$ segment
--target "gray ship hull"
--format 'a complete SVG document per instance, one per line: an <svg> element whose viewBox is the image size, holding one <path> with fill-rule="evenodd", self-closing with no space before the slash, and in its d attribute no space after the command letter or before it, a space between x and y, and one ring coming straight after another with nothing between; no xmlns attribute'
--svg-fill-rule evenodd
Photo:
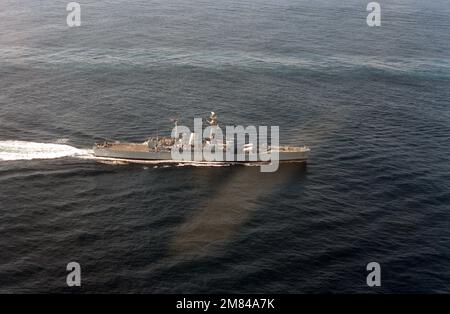
<svg viewBox="0 0 450 314"><path fill-rule="evenodd" d="M107 160L122 160L128 162L136 162L136 163L144 161L155 162L177 162L175 163L206 162L210 163L219 162L231 162L235 163L258 162L268 162L265 160L260 160L255 154L253 160L249 154L245 155L245 160L239 160L236 154L234 160L215 161L201 160L195 160L193 157L189 160L173 160L170 151L127 151L104 148L94 147L94 156L100 158ZM286 152L280 151L279 154L279 162L306 162L310 150L302 151Z"/></svg>
<svg viewBox="0 0 450 314"><path fill-rule="evenodd" d="M119 151L111 149L105 148L94 148L94 155L97 157L115 158L119 159L142 160L171 160L171 152L146 152L124 151Z"/></svg>

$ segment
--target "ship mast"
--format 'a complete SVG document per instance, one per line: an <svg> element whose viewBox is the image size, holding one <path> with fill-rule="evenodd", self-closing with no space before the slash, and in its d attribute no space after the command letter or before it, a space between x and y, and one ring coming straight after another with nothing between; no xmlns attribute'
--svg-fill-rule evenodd
<svg viewBox="0 0 450 314"><path fill-rule="evenodd" d="M207 120L208 124L211 126L210 137L211 140L216 131L216 126L218 125L218 121L217 116L215 113L216 112L211 112L210 116Z"/></svg>

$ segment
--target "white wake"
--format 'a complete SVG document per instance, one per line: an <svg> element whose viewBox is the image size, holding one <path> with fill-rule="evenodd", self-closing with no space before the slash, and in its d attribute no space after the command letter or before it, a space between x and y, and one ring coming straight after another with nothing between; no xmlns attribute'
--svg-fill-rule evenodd
<svg viewBox="0 0 450 314"><path fill-rule="evenodd" d="M87 155L89 151L80 149L64 144L41 143L21 141L0 141L0 160L8 161L19 160L46 159L52 159L66 157L74 157Z"/></svg>

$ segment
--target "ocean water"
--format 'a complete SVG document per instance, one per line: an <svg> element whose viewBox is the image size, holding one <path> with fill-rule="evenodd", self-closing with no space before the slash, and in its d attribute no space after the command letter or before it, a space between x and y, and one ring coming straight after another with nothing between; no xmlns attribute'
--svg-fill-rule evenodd
<svg viewBox="0 0 450 314"><path fill-rule="evenodd" d="M0 293L26 292L211 293L297 293L450 292L450 1L381 0L381 27L367 27L367 1L221 0L81 1L81 26L69 28L66 23L66 1L34 0L0 1ZM260 173L258 167L220 167L107 165L85 158L94 142L105 138L138 141L172 128L169 118L180 117L186 124L212 110L217 112L221 124L280 125L281 143L309 146L312 150L308 165L283 165L276 173ZM75 289L66 287L66 264L73 261L81 264L82 286ZM382 287L371 288L366 285L366 265L373 260L381 264Z"/></svg>

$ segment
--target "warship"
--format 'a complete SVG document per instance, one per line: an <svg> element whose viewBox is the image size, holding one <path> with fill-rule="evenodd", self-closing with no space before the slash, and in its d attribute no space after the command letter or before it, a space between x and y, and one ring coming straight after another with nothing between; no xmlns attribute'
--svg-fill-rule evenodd
<svg viewBox="0 0 450 314"><path fill-rule="evenodd" d="M196 133L191 133L184 137L180 136L177 131L178 125L178 119L174 119L175 126L172 132L172 136L159 136L151 137L141 143L134 143L115 141L104 141L100 143L95 143L93 150L93 155L99 160L120 163L207 163L217 163L268 163L275 158L280 162L299 162L303 163L307 161L310 150L307 146L296 146L282 145L274 146L268 145L261 147L260 143L248 142L240 144L234 139L228 139L224 140L216 138L214 128L218 128L218 122L217 115L213 111L207 120L211 130L210 136L199 140ZM196 143L201 145L200 150L207 148L215 154L222 154L223 158L216 160L207 159L202 155L199 157L195 155L195 147ZM178 153L177 156L184 152L189 152L186 158L174 158L174 149Z"/></svg>

